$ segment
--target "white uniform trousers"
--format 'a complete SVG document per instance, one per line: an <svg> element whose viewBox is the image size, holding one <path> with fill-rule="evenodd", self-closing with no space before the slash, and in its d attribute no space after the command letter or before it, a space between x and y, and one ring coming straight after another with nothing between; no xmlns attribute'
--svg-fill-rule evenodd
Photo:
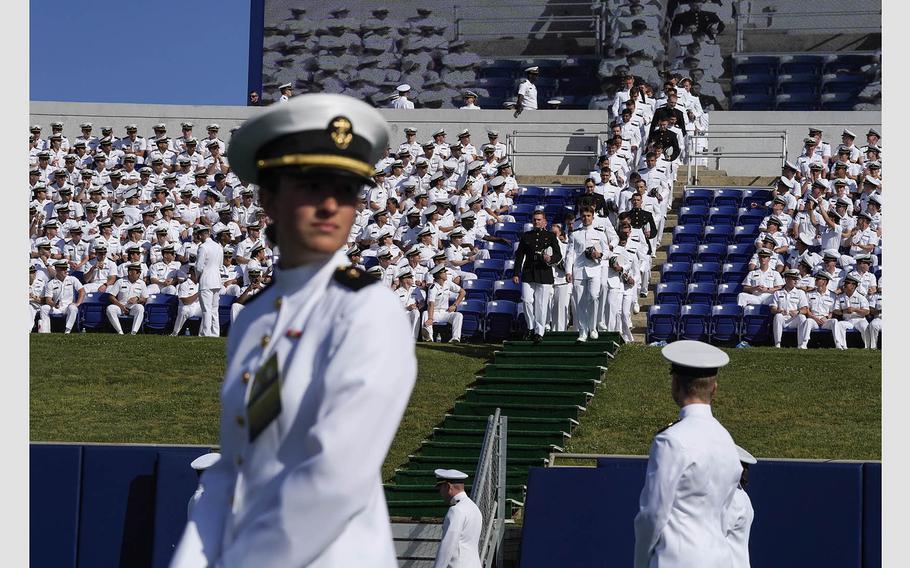
<svg viewBox="0 0 910 568"><path fill-rule="evenodd" d="M198 301L190 304L179 303L178 306L177 315L174 328L171 334L173 336L177 336L189 318L194 317L201 316L201 306Z"/></svg>
<svg viewBox="0 0 910 568"><path fill-rule="evenodd" d="M851 329L855 329L860 332L861 336L865 337L866 328L868 327L869 323L865 318L859 317L854 319L841 321L837 321L833 329L833 332L835 347L839 349L847 349L846 338L846 332Z"/></svg>
<svg viewBox="0 0 910 568"><path fill-rule="evenodd" d="M864 339L865 347L869 349L877 349L881 330L882 328L882 318L874 318L868 325L864 334Z"/></svg>
<svg viewBox="0 0 910 568"><path fill-rule="evenodd" d="M421 311L416 308L412 310L406 310L406 314L412 331L412 336L416 339L418 338L418 334L421 323L422 317Z"/></svg>
<svg viewBox="0 0 910 568"><path fill-rule="evenodd" d="M551 296L549 321L550 321L550 331L566 331L568 323L569 309L571 293L571 285L565 283L553 285L553 293Z"/></svg>
<svg viewBox="0 0 910 568"><path fill-rule="evenodd" d="M29 323L29 331L30 333L35 324L36 317L38 317L41 312L41 305L37 305L31 302L28 303L30 316Z"/></svg>
<svg viewBox="0 0 910 568"><path fill-rule="evenodd" d="M813 318L805 318L805 320L801 323L797 329L797 337L798 348L803 349L807 349L807 345L813 330L820 329L818 324ZM821 328L833 331L838 320L828 319Z"/></svg>
<svg viewBox="0 0 910 568"><path fill-rule="evenodd" d="M652 264L652 255L647 255L640 261L640 277L638 280L638 289L635 293L642 292L648 293L650 279Z"/></svg>
<svg viewBox="0 0 910 568"><path fill-rule="evenodd" d="M638 286L623 291L622 296L621 330L621 335L624 341L628 343L633 342L634 338L632 334L632 305L637 300Z"/></svg>
<svg viewBox="0 0 910 568"><path fill-rule="evenodd" d="M584 275L583 272L579 272L579 277L572 279L573 295L576 307L575 320L576 330L586 335L596 328L597 320L598 300L601 291L600 274L589 276Z"/></svg>
<svg viewBox="0 0 910 568"><path fill-rule="evenodd" d="M436 311L433 315L433 324L438 324L449 323L452 327L452 339L460 341L463 318L463 314L458 312ZM426 326L428 312L423 312L421 319L423 329L424 339L431 342L433 341L432 332L432 326Z"/></svg>
<svg viewBox="0 0 910 568"><path fill-rule="evenodd" d="M231 322L233 323L238 315L242 310L244 308L244 304L241 304L236 302L231 305Z"/></svg>
<svg viewBox="0 0 910 568"><path fill-rule="evenodd" d="M799 333L799 328L807 318L802 314L798 314L794 316L785 315L781 313L773 315L772 328L773 340L776 347L780 346L783 330L784 329L797 329L797 333Z"/></svg>
<svg viewBox="0 0 910 568"><path fill-rule="evenodd" d="M128 306L128 314L133 317L133 322L131 332L134 336L141 328L144 317L144 305L139 303ZM109 321L119 335L124 333L118 317L123 313L118 306L111 304L106 309L106 313Z"/></svg>
<svg viewBox="0 0 910 568"><path fill-rule="evenodd" d="M147 292L149 295L158 294L164 294L177 295L177 289L174 285L169 285L162 287L157 284L150 284L147 288Z"/></svg>
<svg viewBox="0 0 910 568"><path fill-rule="evenodd" d="M240 296L241 292L240 288L238 284L232 284L221 288L220 295L225 295Z"/></svg>
<svg viewBox="0 0 910 568"><path fill-rule="evenodd" d="M762 304L766 298L770 297L772 294L771 292L767 292L758 294L752 294L743 292L738 295L737 301L738 305L742 307L747 305L756 304Z"/></svg>
<svg viewBox="0 0 910 568"><path fill-rule="evenodd" d="M218 337L220 332L218 308L219 304L219 289L200 289L199 294L202 321L199 335L205 337Z"/></svg>
<svg viewBox="0 0 910 568"><path fill-rule="evenodd" d="M553 285L549 284L522 282L522 297L524 313L528 330L532 333L542 336L545 334L545 329L547 322L548 310L553 290Z"/></svg>
<svg viewBox="0 0 910 568"><path fill-rule="evenodd" d="M70 333L78 317L79 308L74 304L70 304L64 308L56 308L46 304L40 307L39 333L50 333L50 315L66 315L65 333Z"/></svg>
<svg viewBox="0 0 910 568"><path fill-rule="evenodd" d="M622 328L622 313L624 288L608 288L606 291L606 297L601 296L601 304L605 306L604 318L606 331L613 332L620 332Z"/></svg>
<svg viewBox="0 0 910 568"><path fill-rule="evenodd" d="M88 283L83 285L83 289L85 290L86 294L92 293L96 293L102 285L106 284L106 282L97 282L95 283Z"/></svg>

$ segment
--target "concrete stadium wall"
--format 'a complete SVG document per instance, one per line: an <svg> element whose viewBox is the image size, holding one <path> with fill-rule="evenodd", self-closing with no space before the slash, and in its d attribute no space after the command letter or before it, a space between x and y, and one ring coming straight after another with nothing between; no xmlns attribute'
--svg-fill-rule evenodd
<svg viewBox="0 0 910 568"><path fill-rule="evenodd" d="M468 128L472 133L472 142L476 145L486 142L485 130L500 130L500 141L505 142L507 136L513 135L516 173L525 175L584 174L590 171L597 146L596 137L605 131L606 112L584 110L528 111L515 118L509 110L489 110L479 112L439 109L393 110L379 109L390 123L392 147L404 139L403 130L407 125L417 128L419 141L430 139L431 133L439 127L446 128L449 141L456 141L459 129ZM857 145L864 143L864 133L871 127L881 128L881 111L823 112L784 112L718 111L710 114L710 133L717 137L709 140L708 147L730 153L773 152L779 155L781 143L779 138L758 139L750 134L776 135L786 133L788 157L794 161L802 152L802 141L811 126L823 129L825 140L833 144L839 144L841 130L848 127L858 135ZM143 105L54 102L31 102L30 123L42 124L42 136L50 135L49 123L58 119L65 123L64 134L72 140L80 134L79 124L84 121L93 122L95 135L99 135L101 126L112 126L116 136L123 136L125 124L136 123L142 136L150 136L154 123L167 123L169 136L179 136L181 121L193 121L196 138L206 137L205 125L216 121L221 127L221 138L229 139L229 130L263 109L232 106ZM776 175L780 167L780 157L738 158L710 159L708 167L726 170L729 175ZM585 155L566 156L566 152L581 152Z"/></svg>

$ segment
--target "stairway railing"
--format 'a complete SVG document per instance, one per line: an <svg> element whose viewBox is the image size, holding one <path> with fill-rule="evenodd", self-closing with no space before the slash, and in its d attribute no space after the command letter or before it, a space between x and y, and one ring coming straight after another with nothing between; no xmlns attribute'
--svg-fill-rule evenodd
<svg viewBox="0 0 910 568"><path fill-rule="evenodd" d="M507 447L507 417L502 415L498 407L494 414L489 417L474 482L471 498L480 509L483 519L483 524L480 540L480 552L482 565L487 568L493 566L494 559L501 555L500 544L503 536L506 517L506 469Z"/></svg>

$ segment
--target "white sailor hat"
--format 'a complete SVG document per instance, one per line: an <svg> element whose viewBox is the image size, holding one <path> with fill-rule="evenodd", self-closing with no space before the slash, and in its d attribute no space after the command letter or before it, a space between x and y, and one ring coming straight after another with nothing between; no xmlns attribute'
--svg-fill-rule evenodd
<svg viewBox="0 0 910 568"><path fill-rule="evenodd" d="M418 233L418 237L421 237L427 235L432 235L433 231L431 227L430 226L426 226Z"/></svg>
<svg viewBox="0 0 910 568"><path fill-rule="evenodd" d="M499 136L499 132L496 130L488 130L487 133L488 137L497 137Z"/></svg>
<svg viewBox="0 0 910 568"><path fill-rule="evenodd" d="M848 129L844 129L842 133L842 136L848 136L854 138L856 137L855 133L854 133Z"/></svg>
<svg viewBox="0 0 910 568"><path fill-rule="evenodd" d="M131 263L127 263L127 267L126 265L127 270L134 270L141 271L142 267L142 264L138 262L133 262Z"/></svg>
<svg viewBox="0 0 910 568"><path fill-rule="evenodd" d="M881 138L881 134L878 130L874 128L870 128L868 132L867 131L867 136L870 135L874 135L880 138Z"/></svg>
<svg viewBox="0 0 910 568"><path fill-rule="evenodd" d="M457 228L455 229L449 233L449 239L457 238L466 236L464 230L460 229L461 228Z"/></svg>
<svg viewBox="0 0 910 568"><path fill-rule="evenodd" d="M799 167L798 169L792 162L788 160L789 161L785 161L784 168L787 169L794 171L799 171Z"/></svg>
<svg viewBox="0 0 910 568"><path fill-rule="evenodd" d="M486 153L487 152L495 152L496 148L495 145L491 144L487 143L489 144L483 144L481 147L482 152Z"/></svg>
<svg viewBox="0 0 910 568"><path fill-rule="evenodd" d="M206 232L210 232L210 227L206 225L201 224L198 224L194 225L193 230L195 233Z"/></svg>
<svg viewBox="0 0 910 568"><path fill-rule="evenodd" d="M53 265L58 267L62 266L63 267L68 267L69 260L62 258L57 260L53 263Z"/></svg>
<svg viewBox="0 0 910 568"><path fill-rule="evenodd" d="M416 207L412 206L405 212L405 216L407 217L414 216L418 216L422 213Z"/></svg>
<svg viewBox="0 0 910 568"><path fill-rule="evenodd" d="M561 105L563 101L559 98L555 98L547 100L547 104L554 105Z"/></svg>
<svg viewBox="0 0 910 568"><path fill-rule="evenodd" d="M388 214L388 210L386 209L382 209L377 211L372 214L372 218L375 219L379 217L384 215L387 216Z"/></svg>
<svg viewBox="0 0 910 568"><path fill-rule="evenodd" d="M718 348L703 342L688 340L680 340L663 347L661 353L671 364L671 373L678 374L693 378L715 376L719 368L728 364L730 359L726 353Z"/></svg>
<svg viewBox="0 0 910 568"><path fill-rule="evenodd" d="M425 158L421 157L417 159L415 163L415 167L428 167L429 163L429 161Z"/></svg>
<svg viewBox="0 0 910 568"><path fill-rule="evenodd" d="M474 203L478 203L483 201L483 198L478 195L473 197L467 201L467 205L473 205Z"/></svg>
<svg viewBox="0 0 910 568"><path fill-rule="evenodd" d="M441 172L437 172L431 176L430 182L434 182L444 178L444 174Z"/></svg>
<svg viewBox="0 0 910 568"><path fill-rule="evenodd" d="M434 471L437 481L437 485L444 482L463 483L468 479L468 475L458 470L452 469L435 469Z"/></svg>
<svg viewBox="0 0 910 568"><path fill-rule="evenodd" d="M390 248L386 246L381 246L377 251L377 255L376 253L377 258L387 257L391 258L391 250Z"/></svg>
<svg viewBox="0 0 910 568"><path fill-rule="evenodd" d="M861 219L859 218L865 219L868 221L872 221L872 217L866 212L864 211L860 211L856 216L857 219Z"/></svg>
<svg viewBox="0 0 910 568"><path fill-rule="evenodd" d="M800 274L798 270L796 269L786 269L783 274L784 278L800 278Z"/></svg>
<svg viewBox="0 0 910 568"><path fill-rule="evenodd" d="M836 260L840 259L840 254L838 250L832 249L826 249L822 251L823 255L823 260L831 259Z"/></svg>
<svg viewBox="0 0 910 568"><path fill-rule="evenodd" d="M188 121L183 121L185 122L181 122L181 127L184 129L189 129L193 128L193 123Z"/></svg>
<svg viewBox="0 0 910 568"><path fill-rule="evenodd" d="M461 214L461 220L469 219L473 219L477 216L473 210L469 210Z"/></svg>
<svg viewBox="0 0 910 568"><path fill-rule="evenodd" d="M504 185L506 181L505 177L499 176L494 176L489 182L490 187L499 187Z"/></svg>
<svg viewBox="0 0 910 568"><path fill-rule="evenodd" d="M468 171L472 171L483 167L484 163L483 161L479 160L473 160L475 161L471 161L468 165Z"/></svg>
<svg viewBox="0 0 910 568"><path fill-rule="evenodd" d="M789 188L793 189L793 188L797 187L798 183L795 179L791 179L784 176L780 176L778 183L782 184Z"/></svg>
<svg viewBox="0 0 910 568"><path fill-rule="evenodd" d="M167 128L165 123L158 123L153 126L153 130L157 131L158 130L166 130L166 128Z"/></svg>
<svg viewBox="0 0 910 568"><path fill-rule="evenodd" d="M412 256L419 255L421 251L419 246L415 244L411 246L405 254L406 257L410 257Z"/></svg>
<svg viewBox="0 0 910 568"><path fill-rule="evenodd" d="M444 128L441 128L439 129L433 133L433 136L446 135L446 132Z"/></svg>
<svg viewBox="0 0 910 568"><path fill-rule="evenodd" d="M417 131L418 130L412 127L406 127L402 130L407 134L416 134Z"/></svg>
<svg viewBox="0 0 910 568"><path fill-rule="evenodd" d="M457 136L459 139L470 136L470 132L469 129L465 128L460 131Z"/></svg>
<svg viewBox="0 0 910 568"><path fill-rule="evenodd" d="M868 253L861 253L863 254L859 254L854 257L857 262L866 262L871 264L873 262L872 259L872 255Z"/></svg>
<svg viewBox="0 0 910 568"><path fill-rule="evenodd" d="M865 184L869 184L876 187L881 187L882 183L878 178L868 176L864 178L863 183Z"/></svg>
<svg viewBox="0 0 910 568"><path fill-rule="evenodd" d="M355 244L350 248L347 250L346 255L349 258L360 254L363 252L362 251L359 246Z"/></svg>
<svg viewBox="0 0 910 568"><path fill-rule="evenodd" d="M220 129L220 125L216 123L212 123L207 126L207 131L218 130Z"/></svg>
<svg viewBox="0 0 910 568"><path fill-rule="evenodd" d="M440 273L446 270L446 267L444 263L442 263L435 266L431 269L430 268L429 273L433 276L435 276Z"/></svg>
<svg viewBox="0 0 910 568"><path fill-rule="evenodd" d="M287 89L292 87L292 83L288 82L279 85L279 91L282 90Z"/></svg>
<svg viewBox="0 0 910 568"><path fill-rule="evenodd" d="M407 268L402 269L399 271L397 276L399 280L406 278L413 278L413 273L410 267L405 267Z"/></svg>
<svg viewBox="0 0 910 568"><path fill-rule="evenodd" d="M191 462L190 466L195 470L202 471L216 464L221 459L221 454L217 452L211 452L198 457Z"/></svg>
<svg viewBox="0 0 910 568"><path fill-rule="evenodd" d="M798 240L807 246L813 246L814 242L813 238L807 234L801 232L799 235Z"/></svg>
<svg viewBox="0 0 910 568"><path fill-rule="evenodd" d="M449 159L442 164L445 169L452 170L456 169L458 164L458 161L454 159ZM457 147L461 147L457 145L452 147L453 148Z"/></svg>
<svg viewBox="0 0 910 568"><path fill-rule="evenodd" d="M381 278L384 273L384 269L379 265L375 265L371 267L365 272L370 275Z"/></svg>
<svg viewBox="0 0 910 568"><path fill-rule="evenodd" d="M740 462L745 463L750 465L758 463L755 457L743 448L736 444L736 449L739 456Z"/></svg>
<svg viewBox="0 0 910 568"><path fill-rule="evenodd" d="M58 121L53 121L55 122L51 122L50 124L52 128L61 128L65 125L63 125L63 122Z"/></svg>
<svg viewBox="0 0 910 568"><path fill-rule="evenodd" d="M40 131L42 128L42 126L37 124L34 124L30 126L30 131L33 132L40 132Z"/></svg>
<svg viewBox="0 0 910 568"><path fill-rule="evenodd" d="M464 97L472 97L477 98L478 96L476 93L470 90L466 90L463 94ZM451 45L450 43L450 47L451 49Z"/></svg>
<svg viewBox="0 0 910 568"><path fill-rule="evenodd" d="M845 278L844 282L851 282L857 285L858 285L862 282L861 281L860 277L853 273L849 273Z"/></svg>
<svg viewBox="0 0 910 568"><path fill-rule="evenodd" d="M411 89L410 85L406 84L402 84L395 88L398 93L402 93L409 92Z"/></svg>
<svg viewBox="0 0 910 568"><path fill-rule="evenodd" d="M80 129L92 128L93 126L91 122L84 122L80 124Z"/></svg>
<svg viewBox="0 0 910 568"><path fill-rule="evenodd" d="M425 149L430 148L435 148L436 145L434 141L430 140L421 144L421 147Z"/></svg>
<svg viewBox="0 0 910 568"><path fill-rule="evenodd" d="M881 197L876 193L874 193L869 197L868 201L872 203L875 203L880 206L882 205Z"/></svg>
<svg viewBox="0 0 910 568"><path fill-rule="evenodd" d="M803 141L805 145L808 145L815 146L818 144L817 140L813 137L805 137Z"/></svg>
<svg viewBox="0 0 910 568"><path fill-rule="evenodd" d="M539 73L539 67L537 66L532 66L527 68L523 71L526 73Z"/></svg>
<svg viewBox="0 0 910 568"><path fill-rule="evenodd" d="M140 175L150 175L153 171L151 167L143 166L145 167L140 168L139 171Z"/></svg>
<svg viewBox="0 0 910 568"><path fill-rule="evenodd" d="M511 163L507 160L504 160L497 164L497 169L500 170L507 167L511 167Z"/></svg>
<svg viewBox="0 0 910 568"><path fill-rule="evenodd" d="M36 247L41 248L49 248L52 246L50 240L46 237L41 237L35 240ZM46 222L44 226L48 226Z"/></svg>

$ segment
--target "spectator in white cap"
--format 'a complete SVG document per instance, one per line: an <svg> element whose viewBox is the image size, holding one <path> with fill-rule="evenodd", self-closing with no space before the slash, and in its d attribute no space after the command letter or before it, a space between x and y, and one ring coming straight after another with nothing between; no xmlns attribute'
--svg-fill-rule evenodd
<svg viewBox="0 0 910 568"><path fill-rule="evenodd" d="M104 241L99 239L98 244L94 245L93 249L94 257L89 263L83 277L86 293L104 292L117 281L117 266L115 262L108 257L108 248Z"/></svg>
<svg viewBox="0 0 910 568"><path fill-rule="evenodd" d="M539 77L539 68L536 66L525 68L526 78L522 80L518 87L517 98L514 116L517 118L519 114L525 110L536 110L538 107L536 82Z"/></svg>
<svg viewBox="0 0 910 568"><path fill-rule="evenodd" d="M833 332L835 347L839 349L847 349L846 332L851 329L855 329L864 335L869 322L865 319L870 313L868 299L857 291L860 281L853 273L844 277L842 293L837 298L833 312L834 316L841 319L833 327Z"/></svg>
<svg viewBox="0 0 910 568"><path fill-rule="evenodd" d="M461 339L461 331L463 319L463 315L455 310L464 301L465 295L464 290L447 277L445 263L440 263L433 267L428 273L433 279L433 284L428 286L427 297L427 308L422 317L422 338L426 341L433 342L433 323L450 323L452 327L450 343L459 343ZM457 294L455 300L450 304L450 294Z"/></svg>
<svg viewBox="0 0 910 568"><path fill-rule="evenodd" d="M836 299L835 294L828 289L831 278L826 272L820 270L814 275L815 289L807 293L807 301L808 309L805 319L797 330L797 348L807 349L812 330L821 328L833 331L838 321L832 317Z"/></svg>
<svg viewBox="0 0 910 568"><path fill-rule="evenodd" d="M119 319L119 315L128 315L133 317L131 335L136 335L142 327L144 316L144 305L148 298L148 294L145 282L141 277L142 267L139 263L129 262L126 266L127 277L118 279L107 291L110 295L110 304L106 309L107 319L118 334L123 335L123 330Z"/></svg>
<svg viewBox="0 0 910 568"><path fill-rule="evenodd" d="M657 565L676 566L732 566L733 557L725 535L724 515L740 481L743 469L733 440L725 428L713 417L711 405L716 395L718 370L729 362L728 355L716 347L696 341L682 340L671 343L662 349L662 355L670 362L671 390L672 398L680 408L679 419L659 432L652 441L644 486L639 500L640 508L634 522L635 541L634 568L643 568Z"/></svg>
<svg viewBox="0 0 910 568"><path fill-rule="evenodd" d="M476 102L478 97L476 93L470 90L466 90L463 94L464 101L465 105L458 108L462 109L473 110L478 110L482 108L478 106L477 107Z"/></svg>
<svg viewBox="0 0 910 568"><path fill-rule="evenodd" d="M78 318L79 307L83 301L86 293L81 282L68 272L69 262L65 259L58 259L54 264L55 271L54 278L48 281L45 286L42 295L44 302L41 308L39 327L39 333L50 333L50 315L66 315L64 334L70 334Z"/></svg>
<svg viewBox="0 0 910 568"><path fill-rule="evenodd" d="M749 568L750 564L749 551L749 538L754 515L754 510L750 499L745 490L749 482L749 467L757 463L756 458L737 444L736 448L739 455L740 462L743 469L738 486L730 503L724 511L725 536L731 550L733 559L732 568Z"/></svg>
<svg viewBox="0 0 910 568"><path fill-rule="evenodd" d="M279 96L278 102L285 102L289 100L289 98L293 96L292 84L289 82L279 85L280 98Z"/></svg>
<svg viewBox="0 0 910 568"><path fill-rule="evenodd" d="M850 129L844 129L842 132L842 143L849 151L849 161L855 163L861 164L863 161L863 153L856 147L854 143L856 136Z"/></svg>
<svg viewBox="0 0 910 568"><path fill-rule="evenodd" d="M425 296L420 288L415 285L415 276L411 267L406 265L398 270L398 286L395 290L396 295L402 303L409 321L414 339L418 339L418 331L420 327L421 317L421 313L420 309L425 303Z"/></svg>
<svg viewBox="0 0 910 568"><path fill-rule="evenodd" d="M391 108L398 109L414 109L414 103L408 99L411 89L410 85L406 84L401 84L396 89L397 97L393 102Z"/></svg>
<svg viewBox="0 0 910 568"><path fill-rule="evenodd" d="M435 469L434 473L437 480L436 486L441 497L449 507L445 516L442 529L442 537L435 559L434 568L478 568L482 566L479 553L480 539L483 526L483 518L480 510L464 491L468 475L460 471L452 469Z"/></svg>
<svg viewBox="0 0 910 568"><path fill-rule="evenodd" d="M766 298L763 303L769 305L772 315L772 334L774 346L780 349L783 329L798 329L805 320L809 310L805 291L795 287L800 278L800 272L796 269L789 269L784 272L785 286Z"/></svg>
<svg viewBox="0 0 910 568"><path fill-rule="evenodd" d="M202 309L202 324L200 328L200 336L216 337L220 335L220 331L218 315L219 293L222 287L220 272L224 256L223 248L215 241L211 237L209 228L200 224L194 229L194 233L199 233L201 241L197 251L196 269L200 290L200 297Z"/></svg>
<svg viewBox="0 0 910 568"><path fill-rule="evenodd" d="M737 304L741 306L764 303L773 293L782 288L784 283L780 272L770 267L770 260L773 253L770 249L762 248L757 253L759 263L758 267L747 274L742 283L743 291L738 296Z"/></svg>

